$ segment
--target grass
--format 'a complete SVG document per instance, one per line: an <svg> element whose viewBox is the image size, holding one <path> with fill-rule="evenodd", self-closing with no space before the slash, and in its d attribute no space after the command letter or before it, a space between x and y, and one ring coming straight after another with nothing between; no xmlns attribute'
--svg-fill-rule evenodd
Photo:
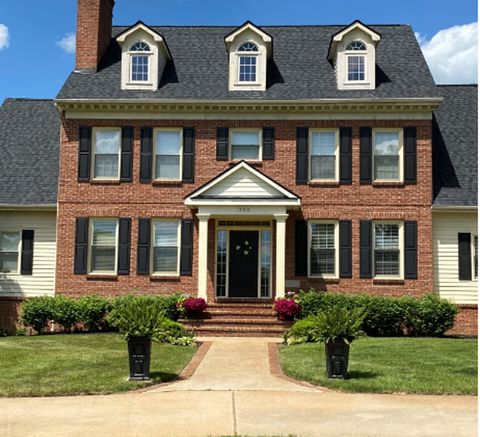
<svg viewBox="0 0 480 437"><path fill-rule="evenodd" d="M366 337L353 342L350 351L348 379L342 380L328 379L325 375L325 362L324 345L312 343L280 347L280 361L284 373L293 378L306 381L313 384L349 392L396 393L440 394L477 394L477 339L420 338L370 338Z"/></svg>
<svg viewBox="0 0 480 437"><path fill-rule="evenodd" d="M119 334L103 334L55 335L28 337L8 337L0 338L0 396L41 396L95 394L103 394L123 392L174 379L191 359L197 348L152 343L151 381L131 382L126 380L129 374L127 344Z"/></svg>

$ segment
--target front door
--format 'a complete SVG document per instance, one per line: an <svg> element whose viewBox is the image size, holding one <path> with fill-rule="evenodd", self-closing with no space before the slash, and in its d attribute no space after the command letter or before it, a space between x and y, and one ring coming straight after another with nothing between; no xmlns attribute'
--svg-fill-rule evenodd
<svg viewBox="0 0 480 437"><path fill-rule="evenodd" d="M230 233L229 273L229 297L252 298L258 297L258 231L235 231L231 230Z"/></svg>

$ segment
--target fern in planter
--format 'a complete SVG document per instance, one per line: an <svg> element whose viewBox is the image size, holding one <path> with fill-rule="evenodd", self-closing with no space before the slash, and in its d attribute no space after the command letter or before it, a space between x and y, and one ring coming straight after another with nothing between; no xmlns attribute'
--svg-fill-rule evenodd
<svg viewBox="0 0 480 437"><path fill-rule="evenodd" d="M316 317L315 335L319 341L326 343L342 341L348 345L354 340L363 334L361 328L363 320L365 316L365 310L361 308L348 309L340 306L335 306L327 311L319 313Z"/></svg>

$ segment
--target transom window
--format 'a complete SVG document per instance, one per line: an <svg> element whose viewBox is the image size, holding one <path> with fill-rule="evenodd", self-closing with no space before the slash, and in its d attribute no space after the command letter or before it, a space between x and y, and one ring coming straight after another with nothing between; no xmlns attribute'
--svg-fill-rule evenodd
<svg viewBox="0 0 480 437"><path fill-rule="evenodd" d="M240 52L258 52L258 48L255 44L251 42L248 42L243 44L238 48L239 53Z"/></svg>
<svg viewBox="0 0 480 437"><path fill-rule="evenodd" d="M361 55L360 56L354 55L356 56L347 56L347 77L348 81L365 81L365 56Z"/></svg>
<svg viewBox="0 0 480 437"><path fill-rule="evenodd" d="M311 145L310 168L310 179L315 180L336 180L336 168L337 140L338 136L336 131L313 131L311 134Z"/></svg>
<svg viewBox="0 0 480 437"><path fill-rule="evenodd" d="M94 129L94 154L93 177L99 179L119 179L119 167L121 144L121 133L120 129Z"/></svg>
<svg viewBox="0 0 480 437"><path fill-rule="evenodd" d="M19 257L21 238L19 232L0 232L0 272L5 273L17 273L19 268Z"/></svg>
<svg viewBox="0 0 480 437"><path fill-rule="evenodd" d="M386 223L376 223L374 227L374 260L375 276L394 276L398 277L400 273L400 226L396 223L384 224Z"/></svg>
<svg viewBox="0 0 480 437"><path fill-rule="evenodd" d="M131 56L131 81L136 82L149 82L149 55L142 55L139 53L146 52L150 52L151 50L148 44L141 42L136 42L130 49L130 51L136 53Z"/></svg>
<svg viewBox="0 0 480 437"><path fill-rule="evenodd" d="M90 259L90 272L95 273L116 273L116 268L117 237L118 219L92 219L91 222Z"/></svg>
<svg viewBox="0 0 480 437"><path fill-rule="evenodd" d="M135 52L150 52L151 50L148 44L144 42L138 42L131 46L130 51Z"/></svg>
<svg viewBox="0 0 480 437"><path fill-rule="evenodd" d="M179 269L179 244L180 220L155 220L153 223L153 239L152 270L154 274L164 274L178 275Z"/></svg>
<svg viewBox="0 0 480 437"><path fill-rule="evenodd" d="M359 40L356 40L349 43L346 48L347 51L366 51L366 47L364 43L363 42Z"/></svg>
<svg viewBox="0 0 480 437"><path fill-rule="evenodd" d="M400 132L390 132L374 131L374 152L373 154L374 180L400 180Z"/></svg>
<svg viewBox="0 0 480 437"><path fill-rule="evenodd" d="M261 130L234 130L231 134L231 160L260 160L260 152Z"/></svg>
<svg viewBox="0 0 480 437"><path fill-rule="evenodd" d="M310 276L336 276L336 228L335 223L321 222L309 222L310 232L310 236L309 240L310 244Z"/></svg>
<svg viewBox="0 0 480 437"><path fill-rule="evenodd" d="M155 138L156 143L155 148L155 179L168 180L180 180L181 176L181 165L182 135L181 130L157 130Z"/></svg>

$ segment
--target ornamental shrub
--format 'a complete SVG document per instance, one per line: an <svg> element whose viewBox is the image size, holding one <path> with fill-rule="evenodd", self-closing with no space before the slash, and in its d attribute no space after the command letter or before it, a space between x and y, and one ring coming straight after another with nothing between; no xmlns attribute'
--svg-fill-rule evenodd
<svg viewBox="0 0 480 437"><path fill-rule="evenodd" d="M206 310L207 306L207 305L206 301L202 298L195 298L191 297L186 299L182 302L182 306L184 307L188 317L197 317Z"/></svg>
<svg viewBox="0 0 480 437"><path fill-rule="evenodd" d="M79 305L77 300L64 296L56 296L53 300L53 321L63 326L66 331L71 331L73 326L81 321L79 315L80 317L80 310Z"/></svg>
<svg viewBox="0 0 480 437"><path fill-rule="evenodd" d="M193 335L187 332L182 324L171 320L166 317L162 322L159 330L155 340L162 343L169 343L174 345L189 346L194 344L194 340Z"/></svg>
<svg viewBox="0 0 480 437"><path fill-rule="evenodd" d="M85 324L88 331L95 332L102 330L104 331L108 328L108 324L106 320L106 315L112 308L112 302L108 299L94 295L89 295L78 300L78 306L79 320Z"/></svg>
<svg viewBox="0 0 480 437"><path fill-rule="evenodd" d="M315 334L316 322L316 316L310 315L303 319L297 320L289 329L284 335L284 341L289 345L308 342L314 342L318 341L318 336L317 338Z"/></svg>
<svg viewBox="0 0 480 437"><path fill-rule="evenodd" d="M28 299L21 304L21 319L24 324L31 327L39 334L41 334L43 329L48 326L48 322L53 319L53 306L54 298L49 296L42 296Z"/></svg>
<svg viewBox="0 0 480 437"><path fill-rule="evenodd" d="M288 299L280 299L276 300L275 305L275 310L280 321L281 320L291 320L298 314L299 314L302 308L294 299L286 298Z"/></svg>
<svg viewBox="0 0 480 437"><path fill-rule="evenodd" d="M453 327L455 317L458 312L458 308L454 305L446 300L434 294L430 294L425 296L417 301L413 309L409 323L413 335L422 336L442 336L445 332Z"/></svg>

